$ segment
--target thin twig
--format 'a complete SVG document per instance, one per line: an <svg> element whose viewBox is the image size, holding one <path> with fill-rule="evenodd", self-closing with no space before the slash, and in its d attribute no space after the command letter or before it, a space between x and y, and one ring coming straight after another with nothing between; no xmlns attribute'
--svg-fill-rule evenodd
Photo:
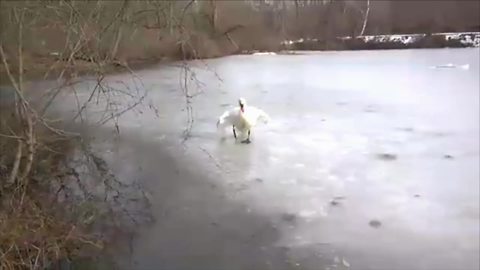
<svg viewBox="0 0 480 270"><path fill-rule="evenodd" d="M0 133L0 137L2 137L12 139L23 139L22 137L14 135L8 135Z"/></svg>
<svg viewBox="0 0 480 270"><path fill-rule="evenodd" d="M35 153L34 148L35 140L31 113L29 113L24 102L22 102L21 105L22 111L24 115L24 119L27 123L26 142L28 149L27 162L22 173L20 177L20 181L24 182L30 171L32 166L34 154ZM25 10L23 8L21 16L18 22L19 24L18 51L19 71L18 80L19 92L23 93L23 64L24 60L23 53L23 26Z"/></svg>
<svg viewBox="0 0 480 270"><path fill-rule="evenodd" d="M26 102L25 98L24 98L23 94L20 89L21 89L17 82L13 76L11 72L9 64L8 65L6 55L3 48L3 44L0 43L0 55L2 58L3 63L10 81L12 84L16 93L20 99L24 102Z"/></svg>
<svg viewBox="0 0 480 270"><path fill-rule="evenodd" d="M13 184L15 181L17 177L19 167L22 154L23 143L22 140L19 139L18 141L17 150L15 157L14 164L12 168L8 182L9 184Z"/></svg>

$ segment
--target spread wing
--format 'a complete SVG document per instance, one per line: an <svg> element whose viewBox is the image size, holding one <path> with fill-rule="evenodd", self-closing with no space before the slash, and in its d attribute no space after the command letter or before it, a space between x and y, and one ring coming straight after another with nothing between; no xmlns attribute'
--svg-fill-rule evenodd
<svg viewBox="0 0 480 270"><path fill-rule="evenodd" d="M251 122L255 123L260 120L261 120L265 123L268 123L271 119L267 113L260 109L255 107L249 107L249 118L254 121Z"/></svg>

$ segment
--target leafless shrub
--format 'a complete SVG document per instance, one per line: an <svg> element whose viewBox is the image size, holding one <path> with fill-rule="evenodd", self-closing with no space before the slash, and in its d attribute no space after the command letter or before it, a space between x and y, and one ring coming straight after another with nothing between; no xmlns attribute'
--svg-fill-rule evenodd
<svg viewBox="0 0 480 270"><path fill-rule="evenodd" d="M99 125L112 121L119 133L118 119L126 112L133 110L145 100L146 94L140 80L126 63L116 58L122 40L127 34L125 25L128 17L127 1L123 1L121 7L111 16L100 16L107 11L111 3L101 1L82 3L73 1L45 2L28 2L2 3L2 15L7 14L9 29L1 28L0 54L2 61L2 70L8 77L8 83L13 91L13 102L1 106L0 145L2 153L8 153L0 158L0 258L0 269L38 269L46 267L64 258L78 256L76 249L85 252L92 248L101 248L101 238L91 234L90 223L97 221L98 215L81 215L73 216L57 207L61 194L66 207L77 213L85 210L86 205L95 205L95 209L105 209L116 225L137 222L140 218L133 215L146 207L128 207L129 198L122 198L127 194L138 193L134 201L146 203L147 199L137 183L125 184L115 178L104 161L84 144L72 144L73 149L83 146L83 163L90 164L87 172L96 172L93 178L99 180L104 189L101 195L84 186L88 183L88 176L78 172L67 163L71 154L66 148L54 149L59 141L73 143L81 138L75 134L54 127L53 120L48 117L48 110L56 101L62 92L71 91L77 100L77 111L72 120L83 121L86 112L92 104L104 104L103 113L96 121ZM38 41L31 39L36 27L45 28L51 27L60 32L56 36L65 43L52 55L39 55L35 50ZM55 87L42 90L42 101L32 105L24 81L34 75L26 67L45 72L40 77L56 79ZM117 64L132 77L132 83L115 85L105 80L105 76ZM94 76L95 86L86 99L81 98L75 86ZM42 59L49 57L55 59L43 68L34 69L32 56ZM85 194L70 194L75 190L80 190ZM103 208L98 202L103 195ZM107 20L96 25L91 22ZM90 75L85 78L78 75Z"/></svg>

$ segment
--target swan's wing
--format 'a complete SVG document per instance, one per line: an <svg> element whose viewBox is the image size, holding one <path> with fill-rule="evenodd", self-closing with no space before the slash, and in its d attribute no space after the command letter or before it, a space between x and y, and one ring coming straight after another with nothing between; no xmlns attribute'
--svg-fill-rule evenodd
<svg viewBox="0 0 480 270"><path fill-rule="evenodd" d="M229 124L234 124L236 120L237 117L238 119L239 112L239 108L233 108L235 109L228 110L223 113L218 119L217 123L217 127L220 125L224 124L227 122L231 123Z"/></svg>
<svg viewBox="0 0 480 270"><path fill-rule="evenodd" d="M266 123L268 123L271 119L268 114L264 111L258 108L253 107L252 109L253 109L255 116L256 120L262 120Z"/></svg>
<svg viewBox="0 0 480 270"><path fill-rule="evenodd" d="M255 126L258 121L262 120L266 123L270 120L269 116L262 110L252 106L248 106L245 110L245 112L243 115L243 117L246 121L249 126Z"/></svg>
<svg viewBox="0 0 480 270"><path fill-rule="evenodd" d="M232 111L228 110L226 111L218 118L218 122L223 122L230 116L231 112Z"/></svg>
<svg viewBox="0 0 480 270"><path fill-rule="evenodd" d="M271 120L270 116L265 112L264 111L259 109L259 119L261 119L266 123L270 122Z"/></svg>
<svg viewBox="0 0 480 270"><path fill-rule="evenodd" d="M216 125L217 125L217 129L221 124L223 124L230 114L230 111L225 111L218 119Z"/></svg>

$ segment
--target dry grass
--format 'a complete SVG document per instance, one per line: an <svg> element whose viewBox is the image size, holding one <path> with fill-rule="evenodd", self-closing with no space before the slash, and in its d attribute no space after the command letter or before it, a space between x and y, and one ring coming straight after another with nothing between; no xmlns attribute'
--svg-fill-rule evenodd
<svg viewBox="0 0 480 270"><path fill-rule="evenodd" d="M7 196L2 198L2 211L0 211L0 269L42 269L45 267L51 266L63 259L68 258L73 258L86 255L86 252L90 252L94 249L101 250L103 244L91 236L82 232L82 228L76 223L65 218L65 213L59 209L52 208L51 204L49 205L47 200L38 194L31 195L25 195L22 200L19 196Z"/></svg>
<svg viewBox="0 0 480 270"><path fill-rule="evenodd" d="M99 256L108 256L108 251L103 246L128 235L132 229L150 220L148 202L140 186L120 182L109 170L107 163L91 149L82 149L89 146L73 137L58 134L47 128L36 127L36 135L35 158L28 178L21 182L9 183L17 158L17 137L5 135L18 133L22 128L9 112L13 110L4 106L0 108L0 150L3 154L0 158L0 269L57 269L58 264L67 261L74 262L81 258L94 258ZM29 152L21 152L18 171L22 171Z"/></svg>
<svg viewBox="0 0 480 270"><path fill-rule="evenodd" d="M21 127L12 115L6 112L13 110L4 106L0 110L0 151L3 155L0 159L0 269L43 269L49 266L53 266L62 259L82 256L86 253L101 249L103 244L100 239L88 233L85 226L79 218L71 215L74 205L61 205L57 203L56 193L51 192L51 184L60 181L63 175L59 175L60 164L71 148L70 142L45 129L37 129L35 159L31 168L31 172L22 183L11 182L10 178L17 159L17 147L15 143L18 139L13 135L5 135L19 133ZM19 156L20 164L24 164L28 157L28 152L24 152ZM20 165L18 171L22 171L25 167Z"/></svg>

